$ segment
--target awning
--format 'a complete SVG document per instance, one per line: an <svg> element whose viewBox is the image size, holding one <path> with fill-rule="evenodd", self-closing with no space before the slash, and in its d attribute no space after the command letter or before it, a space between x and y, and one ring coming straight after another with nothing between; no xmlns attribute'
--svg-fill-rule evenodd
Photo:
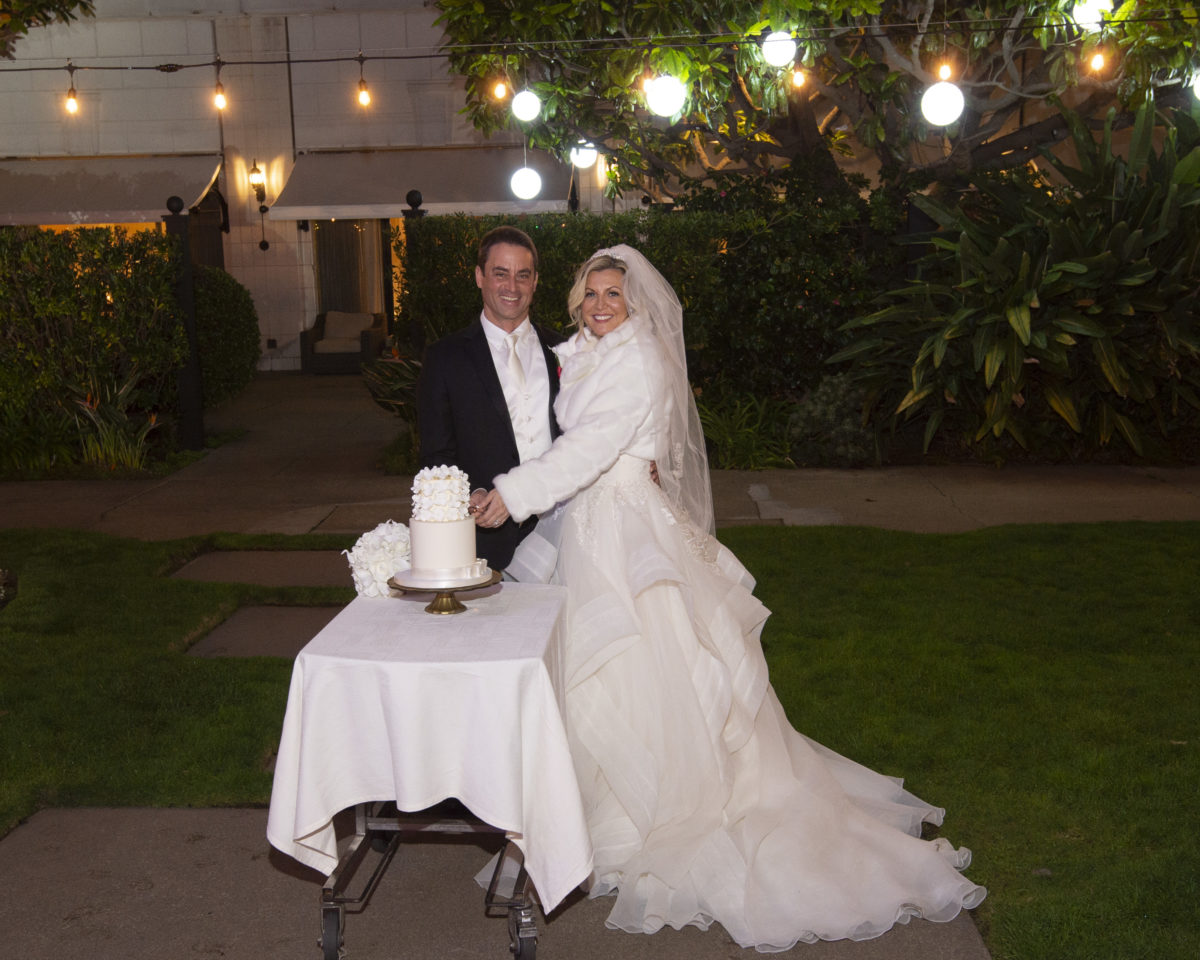
<svg viewBox="0 0 1200 960"><path fill-rule="evenodd" d="M480 214L566 211L571 168L543 151L525 151L519 146L482 146L387 150L310 152L299 156L287 182L267 215L278 220L379 219L399 218L409 207L405 197L415 189L422 195L422 209L431 214L469 213ZM525 202L516 198L509 187L512 173L525 164L540 173L543 187L538 197Z"/></svg>
<svg viewBox="0 0 1200 960"><path fill-rule="evenodd" d="M189 156L87 157L11 159L0 161L0 225L41 225L158 222L168 211L167 198L179 195L187 209L196 205L212 185L221 167L220 155L193 155Z"/></svg>

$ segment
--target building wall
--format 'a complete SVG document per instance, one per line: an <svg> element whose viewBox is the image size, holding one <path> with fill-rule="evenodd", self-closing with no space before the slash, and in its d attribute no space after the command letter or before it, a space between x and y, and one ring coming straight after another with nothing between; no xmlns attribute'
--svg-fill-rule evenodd
<svg viewBox="0 0 1200 960"><path fill-rule="evenodd" d="M299 365L298 336L316 314L311 235L293 222L262 218L246 174L254 161L266 174L266 204L271 205L285 185L297 153L312 150L439 146L521 141L517 133L485 141L458 112L464 102L462 81L449 75L445 60L436 55L442 36L435 23L438 11L421 0L239 0L95 0L96 17L34 30L15 46L15 60L0 66L0 155L12 157L135 156L141 154L220 153L225 161L217 183L229 206L230 232L224 240L226 268L252 291L258 313L267 369L296 369ZM597 175L581 177L583 208L605 209ZM373 101L365 110L356 103L360 54L406 58L367 60L362 67ZM217 72L209 64L219 57L224 62L219 75L230 104L222 113L211 104ZM71 79L65 67L72 62L80 112L69 116L62 104ZM164 63L186 66L171 73L152 68ZM340 62L304 63L305 58L348 58Z"/></svg>

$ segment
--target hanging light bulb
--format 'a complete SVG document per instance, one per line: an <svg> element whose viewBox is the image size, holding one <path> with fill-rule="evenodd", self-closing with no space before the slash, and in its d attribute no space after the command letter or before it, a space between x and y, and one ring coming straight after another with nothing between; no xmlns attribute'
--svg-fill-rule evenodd
<svg viewBox="0 0 1200 960"><path fill-rule="evenodd" d="M1103 52L1099 52L1094 53L1089 62L1090 69L1094 72L1099 72L1104 68L1106 60Z"/></svg>
<svg viewBox="0 0 1200 960"><path fill-rule="evenodd" d="M537 95L529 89L525 89L513 97L511 108L513 115L522 121L527 122L535 120L540 115L541 102Z"/></svg>
<svg viewBox="0 0 1200 960"><path fill-rule="evenodd" d="M792 83L793 87L798 88L803 87L806 81L805 73L800 68L792 71Z"/></svg>
<svg viewBox="0 0 1200 960"><path fill-rule="evenodd" d="M788 32L776 31L767 36L762 44L762 54L767 63L776 67L783 67L793 62L796 54L796 43Z"/></svg>
<svg viewBox="0 0 1200 960"><path fill-rule="evenodd" d="M527 166L523 166L513 173L510 182L511 191L520 199L527 200L535 197L541 192L542 180L537 171Z"/></svg>
<svg viewBox="0 0 1200 960"><path fill-rule="evenodd" d="M649 109L658 116L671 117L680 112L686 99L686 88L679 80L667 73L647 80L644 85L644 91Z"/></svg>
<svg viewBox="0 0 1200 960"><path fill-rule="evenodd" d="M73 115L77 113L79 107L76 90L73 83L73 75L76 68L68 61L67 69L70 77L69 84L69 89L65 101L65 108L68 113Z"/></svg>
<svg viewBox="0 0 1200 960"><path fill-rule="evenodd" d="M360 79L358 86L358 91L357 98L360 105L366 107L371 103L371 97L365 79Z"/></svg>
<svg viewBox="0 0 1200 960"><path fill-rule="evenodd" d="M497 100L502 100L506 98L508 94L508 88L505 82L501 80L496 82L492 90L493 97Z"/></svg>
<svg viewBox="0 0 1200 960"><path fill-rule="evenodd" d="M948 64L943 64L939 69L940 80L928 88L921 98L920 107L922 114L929 123L935 126L945 126L952 123L961 116L965 103L961 90L949 80L951 73Z"/></svg>
<svg viewBox="0 0 1200 960"><path fill-rule="evenodd" d="M220 77L223 62L218 55L214 63L215 69L215 83L213 101L215 108L220 111L226 109L228 102Z"/></svg>
<svg viewBox="0 0 1200 960"><path fill-rule="evenodd" d="M1097 32L1101 27L1105 13L1111 13L1113 6L1112 0L1080 0L1072 6L1071 18L1080 29L1087 32Z"/></svg>
<svg viewBox="0 0 1200 960"><path fill-rule="evenodd" d="M572 147L569 153L569 160L574 166L581 169L585 169L589 168L595 164L598 157L598 152L592 143L581 141L574 147Z"/></svg>

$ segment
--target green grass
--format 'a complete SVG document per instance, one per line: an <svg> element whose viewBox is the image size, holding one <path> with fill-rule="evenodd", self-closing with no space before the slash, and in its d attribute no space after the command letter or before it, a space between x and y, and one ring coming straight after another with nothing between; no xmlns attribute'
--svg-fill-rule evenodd
<svg viewBox="0 0 1200 960"><path fill-rule="evenodd" d="M996 960L1192 958L1200 951L1200 830L1200 759L1200 524L1119 524L1008 527L944 537L846 528L736 528L721 533L759 580L758 594L774 612L763 634L775 686L795 726L812 737L882 772L903 776L915 793L948 809L943 835L975 852L968 876L989 888L989 897L974 915Z"/></svg>
<svg viewBox="0 0 1200 960"><path fill-rule="evenodd" d="M774 612L763 633L774 684L796 727L825 744L883 772L905 777L910 790L948 809L943 834L976 854L968 875L991 891L975 915L995 960L1190 960L1200 950L1200 833L1197 828L1200 722L1200 524L1121 524L1004 527L960 535L920 535L851 528L732 528L721 533L759 580L758 593ZM0 532L0 566L19 575L18 596L0 614L0 834L41 806L81 804L263 804L271 788L264 764L278 741L291 664L281 659L211 660L183 656L186 647L243 603L347 601L350 590L273 589L171 580L165 575L204 548L346 548L346 538L225 536L155 544L61 531Z"/></svg>

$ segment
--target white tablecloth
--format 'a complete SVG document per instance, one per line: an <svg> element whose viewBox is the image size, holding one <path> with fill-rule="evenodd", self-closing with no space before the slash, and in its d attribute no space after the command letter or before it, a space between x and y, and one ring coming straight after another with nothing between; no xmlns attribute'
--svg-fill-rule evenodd
<svg viewBox="0 0 1200 960"><path fill-rule="evenodd" d="M549 911L592 872L591 847L563 724L559 697L563 588L554 586L508 583L466 598L468 611L443 617L423 612L429 597L357 598L303 648L295 663L275 771L267 833L273 846L328 876L338 864L333 815L360 802L394 800L402 810L421 810L453 795L484 821L507 832L520 848L544 909Z"/></svg>

